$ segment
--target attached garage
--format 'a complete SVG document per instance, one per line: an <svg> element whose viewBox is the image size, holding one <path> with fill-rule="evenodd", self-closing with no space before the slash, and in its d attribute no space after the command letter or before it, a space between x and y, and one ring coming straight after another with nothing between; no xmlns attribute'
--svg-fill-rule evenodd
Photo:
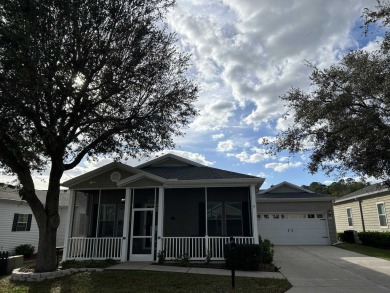
<svg viewBox="0 0 390 293"><path fill-rule="evenodd" d="M287 182L284 182L258 194L257 201L257 221L259 235L264 239L268 239L276 245L329 245L336 242L336 237L335 224L333 215L332 200L330 196L315 193Z"/></svg>

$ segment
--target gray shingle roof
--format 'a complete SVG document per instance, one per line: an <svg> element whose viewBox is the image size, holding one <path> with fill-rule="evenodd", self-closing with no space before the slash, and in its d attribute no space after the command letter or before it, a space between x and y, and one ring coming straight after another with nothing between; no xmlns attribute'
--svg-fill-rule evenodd
<svg viewBox="0 0 390 293"><path fill-rule="evenodd" d="M368 186L349 194L343 196L335 200L336 203L340 201L344 201L365 195L369 196L370 195L384 191L388 189L389 187L385 185L379 184L375 184Z"/></svg>
<svg viewBox="0 0 390 293"><path fill-rule="evenodd" d="M238 173L219 169L210 167L181 166L182 167L150 167L140 168L144 171L161 177L166 179L189 180L215 179L226 179L249 178L259 178L257 177Z"/></svg>
<svg viewBox="0 0 390 293"><path fill-rule="evenodd" d="M0 187L0 200L3 199L9 200L22 201L20 197L17 189ZM62 206L68 206L69 194L70 193L66 190L61 190L59 198L59 205ZM36 190L36 193L38 197L42 203L45 203L47 190Z"/></svg>
<svg viewBox="0 0 390 293"><path fill-rule="evenodd" d="M300 192L291 192L287 193L266 193L258 194L257 196L259 199L264 198L270 199L297 198L307 199L314 198L331 198L329 195L316 193Z"/></svg>

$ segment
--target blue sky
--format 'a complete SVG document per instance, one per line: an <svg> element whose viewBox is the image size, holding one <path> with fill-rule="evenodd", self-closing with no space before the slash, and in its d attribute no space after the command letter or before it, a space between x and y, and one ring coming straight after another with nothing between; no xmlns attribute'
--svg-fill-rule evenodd
<svg viewBox="0 0 390 293"><path fill-rule="evenodd" d="M287 180L298 185L309 184L313 181L328 183L340 179L334 176L328 177L321 173L310 175L304 166L308 161L308 154L300 154L290 157L285 152L273 157L266 153L265 148L260 142L263 137L274 137L279 131L287 128L292 118L285 120L281 117L286 110L280 97L292 87L298 87L304 90L310 90L310 69L305 65L305 61L311 62L321 68L326 68L335 63L349 50L357 48L375 49L377 45L374 40L375 34L366 39L362 36L360 16L364 7L374 8L376 1L360 0L274 0L270 1L248 0L177 0L177 5L169 14L167 20L170 28L178 34L179 40L178 45L182 50L192 54L190 76L201 88L196 106L200 114L185 130L186 136L175 138L177 148L172 152L209 166L262 177L266 179L263 189ZM64 175L63 180L69 179L112 161L108 158L95 162L84 162ZM47 185L47 174L35 176L37 188L44 189ZM126 163L134 166L146 160L131 160ZM11 178L0 174L0 182L10 182Z"/></svg>

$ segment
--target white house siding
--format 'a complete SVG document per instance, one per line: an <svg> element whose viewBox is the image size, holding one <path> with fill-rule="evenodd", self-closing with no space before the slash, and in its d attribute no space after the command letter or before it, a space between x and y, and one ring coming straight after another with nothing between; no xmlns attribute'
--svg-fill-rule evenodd
<svg viewBox="0 0 390 293"><path fill-rule="evenodd" d="M15 213L24 214L32 214L31 208L26 203L18 201L8 200L0 200L0 251L5 251L14 252L15 247L22 244L30 244L34 246L37 251L39 235L38 228L34 215L32 218L30 231L12 231L13 220ZM66 214L67 208L60 208L59 215L60 213L60 225L57 232L57 246L63 246L66 222Z"/></svg>
<svg viewBox="0 0 390 293"><path fill-rule="evenodd" d="M390 231L390 228L384 228L380 227L379 223L379 219L377 209L377 203L382 202L385 204L386 215L388 224L389 227L390 223L390 195L383 195L379 196L375 196L365 197L361 198L364 219L365 229L367 231ZM345 230L355 230L359 232L363 230L360 213L358 200L354 200L338 203L336 203L334 207L335 211L335 214L337 210L336 224L338 232L342 232ZM352 207L354 226L349 228L346 213L346 207Z"/></svg>

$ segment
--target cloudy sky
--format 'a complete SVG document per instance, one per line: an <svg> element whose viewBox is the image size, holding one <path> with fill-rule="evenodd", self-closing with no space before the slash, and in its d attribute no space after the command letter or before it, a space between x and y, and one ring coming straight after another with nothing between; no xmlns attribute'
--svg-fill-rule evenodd
<svg viewBox="0 0 390 293"><path fill-rule="evenodd" d="M209 166L262 177L266 179L263 188L267 188L282 181L288 181L298 185L307 184L313 181L328 183L338 178L325 176L321 173L310 175L305 168L309 154L299 154L290 158L286 152L274 157L270 156L261 142L264 137L275 137L277 132L286 128L289 122L281 117L286 110L280 97L292 87L299 87L308 91L310 84L310 69L305 65L306 61L323 68L335 63L349 50L359 48L372 48L376 46L374 36L367 38L362 35L360 16L364 7L374 8L375 0L274 0L270 1L248 0L177 0L177 6L169 14L167 20L170 26L178 35L181 49L192 54L190 75L201 89L196 105L201 113L185 131L186 136L175 139L177 146L173 152ZM78 167L64 175L63 179L67 180L75 176L109 162L109 158L96 162L84 162ZM37 188L45 188L48 176L36 176ZM128 161L130 165L138 165L138 161ZM10 181L4 176L0 176L0 181Z"/></svg>

